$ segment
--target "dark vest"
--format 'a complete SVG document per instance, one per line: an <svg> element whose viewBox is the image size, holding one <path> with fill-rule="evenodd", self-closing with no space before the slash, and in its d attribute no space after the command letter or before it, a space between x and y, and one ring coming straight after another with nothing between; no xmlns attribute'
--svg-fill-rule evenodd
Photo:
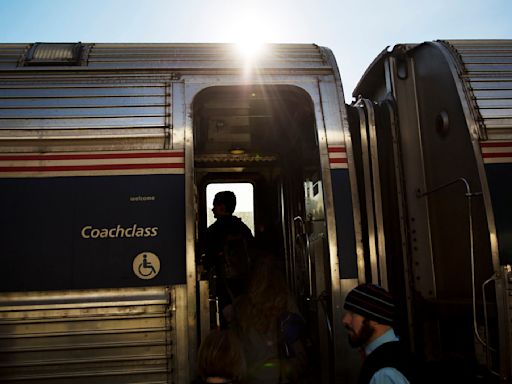
<svg viewBox="0 0 512 384"><path fill-rule="evenodd" d="M358 383L361 384L365 384L369 383L374 374L379 370L387 367L394 368L401 373L412 383L412 369L410 355L404 351L401 343L397 341L382 344L365 358L360 373Z"/></svg>

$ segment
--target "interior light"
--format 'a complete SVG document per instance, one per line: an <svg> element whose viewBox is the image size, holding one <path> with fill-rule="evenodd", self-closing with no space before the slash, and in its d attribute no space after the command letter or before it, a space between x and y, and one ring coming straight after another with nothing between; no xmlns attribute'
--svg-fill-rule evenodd
<svg viewBox="0 0 512 384"><path fill-rule="evenodd" d="M229 153L233 155L241 155L245 154L245 150L241 148L234 148L230 149Z"/></svg>

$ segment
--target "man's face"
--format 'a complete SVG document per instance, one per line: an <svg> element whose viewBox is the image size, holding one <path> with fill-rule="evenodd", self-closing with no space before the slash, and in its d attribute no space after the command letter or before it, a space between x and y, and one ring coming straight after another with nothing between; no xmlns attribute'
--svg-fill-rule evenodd
<svg viewBox="0 0 512 384"><path fill-rule="evenodd" d="M351 311L347 311L341 320L343 324L347 330L348 334L348 340L350 345L355 348L360 347L367 345L373 335L375 330L368 319Z"/></svg>
<svg viewBox="0 0 512 384"><path fill-rule="evenodd" d="M222 216L226 216L227 212L226 211L225 205L221 203L214 203L213 206L212 211L214 215L214 218L218 218Z"/></svg>

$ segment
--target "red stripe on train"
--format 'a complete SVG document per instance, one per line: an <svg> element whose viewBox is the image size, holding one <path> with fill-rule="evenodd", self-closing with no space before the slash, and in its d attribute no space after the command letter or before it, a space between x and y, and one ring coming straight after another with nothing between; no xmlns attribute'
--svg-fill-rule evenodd
<svg viewBox="0 0 512 384"><path fill-rule="evenodd" d="M508 152L508 153L491 152L493 153L483 153L483 157L486 158L491 158L508 157L512 157L512 153Z"/></svg>
<svg viewBox="0 0 512 384"><path fill-rule="evenodd" d="M173 152L135 153L119 153L97 154L61 154L39 155L0 155L0 161L4 161L8 160L12 161L19 160L90 160L113 159L124 159L147 158L181 157L185 156L182 150L181 152Z"/></svg>
<svg viewBox="0 0 512 384"><path fill-rule="evenodd" d="M154 164L115 164L93 165L71 166L29 166L25 167L21 166L17 167L0 167L0 172L51 172L74 171L81 171L124 170L147 169L173 169L184 168L184 163L156 163Z"/></svg>
<svg viewBox="0 0 512 384"><path fill-rule="evenodd" d="M331 164L338 163L348 163L348 159L346 158L333 158L329 159L329 160Z"/></svg>
<svg viewBox="0 0 512 384"><path fill-rule="evenodd" d="M490 147L488 148L495 147L512 147L512 142L481 142L480 145L482 147Z"/></svg>
<svg viewBox="0 0 512 384"><path fill-rule="evenodd" d="M328 152L331 153L335 153L346 152L346 148L344 147L328 147Z"/></svg>

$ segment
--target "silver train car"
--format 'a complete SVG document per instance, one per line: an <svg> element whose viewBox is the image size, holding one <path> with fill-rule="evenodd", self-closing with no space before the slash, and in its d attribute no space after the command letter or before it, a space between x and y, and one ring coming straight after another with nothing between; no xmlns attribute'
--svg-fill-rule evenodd
<svg viewBox="0 0 512 384"><path fill-rule="evenodd" d="M256 242L267 244L280 258L285 277L306 321L315 359L311 362L318 383L354 382L358 371L358 354L349 347L341 320L344 295L360 282L374 282L388 288L396 296L401 315L396 326L417 355L444 374L446 367L462 368L472 377L508 381L511 376L510 284L511 182L512 123L510 41L442 41L415 45L400 45L385 51L370 65L354 92L357 101L347 106L336 61L329 49L307 44L271 45L253 62L246 61L230 44L0 44L0 230L2 267L0 271L0 382L39 383L188 383L195 377L197 348L214 321L208 283L196 270L208 221L208 187L227 183L249 185L252 191L252 223Z"/></svg>
<svg viewBox="0 0 512 384"><path fill-rule="evenodd" d="M436 361L453 372L453 381L473 382L477 376L483 382L511 382L511 261L512 170L512 62L510 56L512 41L440 41L415 45L398 45L381 53L367 70L353 93L359 98L351 115L352 141L362 166L358 176L358 192L366 213L362 228L367 228L367 251L371 264L369 278L387 283L392 291L402 293L402 303L406 303L402 324L407 328L411 346L428 361ZM476 371L474 363L486 367L487 375Z"/></svg>

